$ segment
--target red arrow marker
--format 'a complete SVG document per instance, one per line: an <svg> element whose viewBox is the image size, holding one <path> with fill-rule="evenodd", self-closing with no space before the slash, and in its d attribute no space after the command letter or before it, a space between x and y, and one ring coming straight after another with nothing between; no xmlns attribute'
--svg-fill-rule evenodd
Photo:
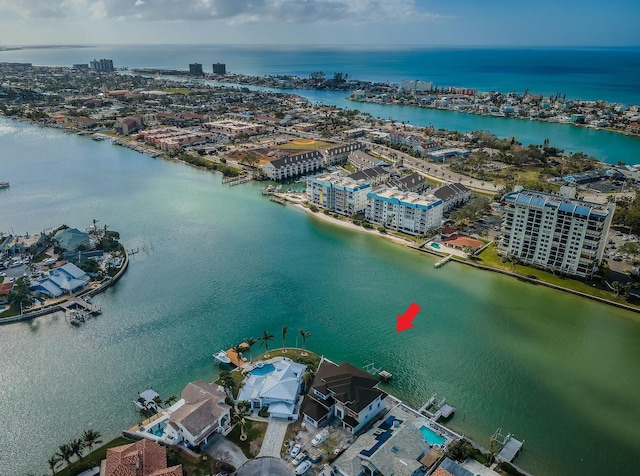
<svg viewBox="0 0 640 476"><path fill-rule="evenodd" d="M411 304L405 313L397 315L397 320L396 331L401 332L413 327L412 322L421 309L417 304L411 302Z"/></svg>

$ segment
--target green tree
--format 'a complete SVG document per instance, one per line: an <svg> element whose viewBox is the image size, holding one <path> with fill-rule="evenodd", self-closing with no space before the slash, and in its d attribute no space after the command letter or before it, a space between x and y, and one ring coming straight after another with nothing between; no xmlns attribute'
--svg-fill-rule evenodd
<svg viewBox="0 0 640 476"><path fill-rule="evenodd" d="M78 460L82 459L84 447L83 440L79 438L71 441L69 444L70 447L73 455L77 457L77 461Z"/></svg>
<svg viewBox="0 0 640 476"><path fill-rule="evenodd" d="M258 339L252 338L247 338L246 337L245 342L248 347L249 353L249 360L251 363L252 359L252 348L258 341Z"/></svg>
<svg viewBox="0 0 640 476"><path fill-rule="evenodd" d="M274 335L265 330L262 337L260 337L260 340L265 348L266 352L266 355L268 355L269 349L269 342L274 340Z"/></svg>
<svg viewBox="0 0 640 476"><path fill-rule="evenodd" d="M229 397L231 398L233 397L233 393L235 389L235 381L231 375L229 371L224 371L220 373L220 381L222 386Z"/></svg>
<svg viewBox="0 0 640 476"><path fill-rule="evenodd" d="M302 355L306 355L305 347L306 343L306 339L311 336L311 333L306 331L302 329L299 329L300 334L302 338L302 351L303 349Z"/></svg>
<svg viewBox="0 0 640 476"><path fill-rule="evenodd" d="M287 326L283 326L282 329L282 346L283 352L286 352L285 347L285 339L288 328Z"/></svg>
<svg viewBox="0 0 640 476"><path fill-rule="evenodd" d="M56 470L55 472L56 468L60 465L61 459L59 455L55 454L47 461L53 476L55 476Z"/></svg>
<svg viewBox="0 0 640 476"><path fill-rule="evenodd" d="M68 444L64 444L60 446L59 445L59 450L54 456L58 457L66 462L66 463L68 467L71 463L71 458L74 454L72 449L70 445Z"/></svg>
<svg viewBox="0 0 640 476"><path fill-rule="evenodd" d="M232 347L232 351L237 354L238 364L241 365L242 363L242 356L243 352L246 348L246 345L243 343L238 343Z"/></svg>
<svg viewBox="0 0 640 476"><path fill-rule="evenodd" d="M91 429L87 429L89 430L85 430L82 436L82 441L84 445L88 448L90 454L93 450L93 446L98 445L102 443L101 437L102 435L98 432Z"/></svg>

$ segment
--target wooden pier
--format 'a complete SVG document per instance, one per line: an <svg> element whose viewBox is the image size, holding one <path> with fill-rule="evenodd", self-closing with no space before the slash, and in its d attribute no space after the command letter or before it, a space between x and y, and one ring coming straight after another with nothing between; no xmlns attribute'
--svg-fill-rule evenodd
<svg viewBox="0 0 640 476"><path fill-rule="evenodd" d="M448 255L438 261L434 264L434 268L438 268L444 265L445 264L453 258L453 255L451 254Z"/></svg>
<svg viewBox="0 0 640 476"><path fill-rule="evenodd" d="M248 182L249 182L254 179L251 176L247 175L246 176L236 177L232 177L221 180L223 184L228 184L229 186L233 186Z"/></svg>

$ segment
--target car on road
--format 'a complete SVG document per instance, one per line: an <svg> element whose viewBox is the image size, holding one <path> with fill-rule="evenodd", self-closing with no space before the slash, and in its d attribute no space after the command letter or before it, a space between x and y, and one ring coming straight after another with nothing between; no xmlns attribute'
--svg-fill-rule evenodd
<svg viewBox="0 0 640 476"><path fill-rule="evenodd" d="M296 467L295 471L295 475L299 476L303 475L311 468L312 464L310 461L304 461Z"/></svg>
<svg viewBox="0 0 640 476"><path fill-rule="evenodd" d="M311 442L312 446L314 446L314 447L319 445L327 439L329 435L327 431L325 430L326 431L322 431L317 434L316 435Z"/></svg>
<svg viewBox="0 0 640 476"><path fill-rule="evenodd" d="M292 449L290 455L292 457L296 457L300 451L301 450L301 446L300 444L296 444Z"/></svg>

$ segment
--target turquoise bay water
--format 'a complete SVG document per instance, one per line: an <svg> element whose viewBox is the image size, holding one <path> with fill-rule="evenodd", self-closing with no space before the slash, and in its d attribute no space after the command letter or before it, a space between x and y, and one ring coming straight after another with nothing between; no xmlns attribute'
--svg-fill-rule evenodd
<svg viewBox="0 0 640 476"><path fill-rule="evenodd" d="M259 195L259 185L222 186L217 175L73 135L0 119L0 180L10 180L11 189L0 192L0 230L26 233L61 224L84 227L94 218L120 232L127 248L141 247L120 283L96 299L104 314L77 328L68 326L61 315L0 327L0 422L0 460L9 476L47 472L46 461L59 446L92 427L109 439L140 421L132 402L139 391L153 387L164 397L177 393L192 379L213 379L218 371L211 353L267 330L279 337L281 326L288 326L287 344L295 346L298 327L309 331L308 348L339 362L347 360L360 367L372 361L395 374L387 390L418 407L435 391L459 408L450 425L488 447L488 437L499 427L526 441L517 463L539 475L605 474L614 467L618 474L635 474L640 446L640 319L634 314L452 263L434 270L435 259L363 233L358 233L328 224L294 208L275 206ZM395 333L395 319L412 301L423 307L412 330Z"/></svg>

